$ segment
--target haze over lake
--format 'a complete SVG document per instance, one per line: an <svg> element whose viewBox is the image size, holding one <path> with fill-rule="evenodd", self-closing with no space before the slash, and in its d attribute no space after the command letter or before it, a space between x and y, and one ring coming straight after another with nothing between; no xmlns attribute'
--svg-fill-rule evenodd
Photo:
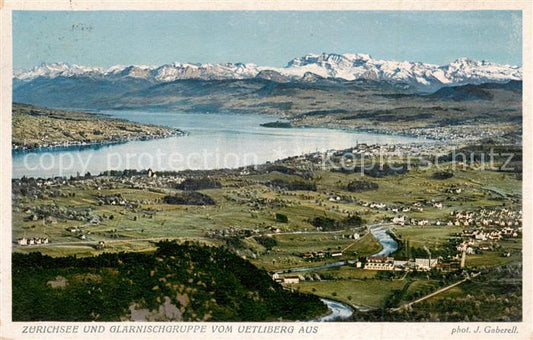
<svg viewBox="0 0 533 340"><path fill-rule="evenodd" d="M418 142L419 139L409 137L353 132L320 128L266 128L259 124L278 120L277 117L253 114L125 111L104 111L110 116L140 123L161 125L181 129L191 133L187 136L143 141L138 141L80 149L46 150L24 153L13 153L13 177L40 177L67 176L87 173L96 174L108 170L139 169L170 170L231 168L262 163L292 156L318 151L348 148L358 143L381 144Z"/></svg>

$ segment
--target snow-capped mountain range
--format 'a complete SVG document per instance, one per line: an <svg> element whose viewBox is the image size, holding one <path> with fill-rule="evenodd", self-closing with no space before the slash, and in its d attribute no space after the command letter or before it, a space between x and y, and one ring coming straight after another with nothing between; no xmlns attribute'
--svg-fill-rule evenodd
<svg viewBox="0 0 533 340"><path fill-rule="evenodd" d="M175 63L158 66L133 65L127 66L114 66L107 69L61 63L43 64L28 70L15 70L13 76L14 80L26 82L39 78L53 79L59 77L66 77L70 78L83 77L111 79L132 78L144 79L157 83L169 82L184 79L197 79L208 80L266 78L276 81L311 81L320 78L351 80L365 79L405 85L421 90L434 90L444 86L449 86L495 82L503 82L522 79L522 67L496 64L486 61L478 61L466 58L460 58L447 65L439 65L416 62L376 60L367 54L323 54L311 54L291 60L285 67L278 68L239 63L215 64L203 64Z"/></svg>

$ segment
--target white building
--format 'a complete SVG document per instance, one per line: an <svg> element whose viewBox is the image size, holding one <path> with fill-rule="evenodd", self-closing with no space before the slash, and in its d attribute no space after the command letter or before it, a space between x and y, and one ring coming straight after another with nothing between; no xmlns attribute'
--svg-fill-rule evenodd
<svg viewBox="0 0 533 340"><path fill-rule="evenodd" d="M405 216L395 216L392 221L394 224L403 225L405 224Z"/></svg>
<svg viewBox="0 0 533 340"><path fill-rule="evenodd" d="M376 262L378 263L372 262L366 262L364 268L366 270L371 270L386 271L390 271L394 270L394 263L388 262L382 263Z"/></svg>
<svg viewBox="0 0 533 340"><path fill-rule="evenodd" d="M438 261L437 259L416 258L415 258L415 267L420 270L429 270L437 265Z"/></svg>
<svg viewBox="0 0 533 340"><path fill-rule="evenodd" d="M298 276L286 276L284 277L283 278L283 284L298 284L300 281L300 277Z"/></svg>

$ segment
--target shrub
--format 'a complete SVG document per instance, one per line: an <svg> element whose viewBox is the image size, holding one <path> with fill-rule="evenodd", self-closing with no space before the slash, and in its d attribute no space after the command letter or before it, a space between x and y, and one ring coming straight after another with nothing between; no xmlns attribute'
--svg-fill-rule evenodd
<svg viewBox="0 0 533 340"><path fill-rule="evenodd" d="M320 216L313 219L310 223L314 226L321 229L321 230L326 231L339 230L349 228L358 227L362 225L364 221L362 218L357 215L352 215L340 221L338 221L331 218Z"/></svg>
<svg viewBox="0 0 533 340"><path fill-rule="evenodd" d="M367 181L362 181L357 180L350 182L347 187L347 190L353 192L360 192L379 189L378 188L378 184L373 182Z"/></svg>
<svg viewBox="0 0 533 340"><path fill-rule="evenodd" d="M179 193L173 196L169 195L164 197L163 202L167 204L186 205L215 205L215 201L209 196L198 192L185 192L183 193Z"/></svg>
<svg viewBox="0 0 533 340"><path fill-rule="evenodd" d="M266 236L259 236L255 237L255 239L258 243L265 247L268 250L270 250L279 243L277 241L275 238Z"/></svg>
<svg viewBox="0 0 533 340"><path fill-rule="evenodd" d="M342 220L342 225L346 227L358 227L362 225L364 221L363 220L360 216L356 215L352 215Z"/></svg>
<svg viewBox="0 0 533 340"><path fill-rule="evenodd" d="M220 182L213 179L206 177L201 178L189 178L185 180L176 186L177 189L191 191L201 190L205 189L209 189L220 188L221 186Z"/></svg>
<svg viewBox="0 0 533 340"><path fill-rule="evenodd" d="M276 216L276 221L282 223L288 223L288 218L285 214L277 213L276 212L275 218Z"/></svg>
<svg viewBox="0 0 533 340"><path fill-rule="evenodd" d="M319 217L314 218L311 222L312 225L325 231L339 229L339 226L337 221L333 219L326 217L319 216Z"/></svg>
<svg viewBox="0 0 533 340"><path fill-rule="evenodd" d="M316 184L304 180L300 180L288 181L281 179L275 179L270 182L271 187L272 186L278 187L280 188L293 191L296 190L300 190L315 191L317 190L316 185Z"/></svg>
<svg viewBox="0 0 533 340"><path fill-rule="evenodd" d="M440 171L433 173L434 174L430 177L433 179L437 179L441 180L448 179L454 176L452 172L448 171Z"/></svg>

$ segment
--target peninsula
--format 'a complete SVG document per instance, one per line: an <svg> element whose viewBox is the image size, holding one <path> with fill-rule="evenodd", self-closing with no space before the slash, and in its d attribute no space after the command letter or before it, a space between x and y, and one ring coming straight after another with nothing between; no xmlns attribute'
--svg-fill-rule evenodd
<svg viewBox="0 0 533 340"><path fill-rule="evenodd" d="M113 118L100 114L39 108L31 105L13 104L12 113L12 150L29 150L42 148L78 146L99 144L118 143L134 140L145 140L184 135L184 131L178 129L152 125L141 124Z"/></svg>

